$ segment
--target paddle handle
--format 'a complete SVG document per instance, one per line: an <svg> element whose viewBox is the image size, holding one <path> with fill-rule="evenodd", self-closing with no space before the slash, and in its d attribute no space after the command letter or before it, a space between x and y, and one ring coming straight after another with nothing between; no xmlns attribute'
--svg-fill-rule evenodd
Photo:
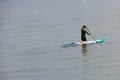
<svg viewBox="0 0 120 80"><path fill-rule="evenodd" d="M94 37L91 33L89 29L87 27L87 29L91 36L96 42L97 43L96 39Z"/></svg>

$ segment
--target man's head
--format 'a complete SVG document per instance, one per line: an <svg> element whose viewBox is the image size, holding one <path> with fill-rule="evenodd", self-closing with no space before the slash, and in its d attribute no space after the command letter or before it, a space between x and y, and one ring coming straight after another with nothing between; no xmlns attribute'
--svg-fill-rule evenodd
<svg viewBox="0 0 120 80"><path fill-rule="evenodd" d="M86 25L83 25L82 29L83 28L87 28Z"/></svg>

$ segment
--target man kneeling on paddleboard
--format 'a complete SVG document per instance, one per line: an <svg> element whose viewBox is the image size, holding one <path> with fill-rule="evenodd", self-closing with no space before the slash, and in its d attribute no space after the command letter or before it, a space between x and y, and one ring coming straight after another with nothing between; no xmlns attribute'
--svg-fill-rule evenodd
<svg viewBox="0 0 120 80"><path fill-rule="evenodd" d="M86 34L91 35L88 31L87 27L85 26L87 25L83 25L81 29L81 41L80 42L82 43L87 41Z"/></svg>

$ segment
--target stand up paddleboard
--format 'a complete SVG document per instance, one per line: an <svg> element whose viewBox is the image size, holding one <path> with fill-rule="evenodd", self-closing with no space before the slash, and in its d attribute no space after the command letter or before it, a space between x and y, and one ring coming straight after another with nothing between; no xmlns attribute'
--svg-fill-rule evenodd
<svg viewBox="0 0 120 80"><path fill-rule="evenodd" d="M103 43L106 39L105 38L101 38L101 39L91 41L81 42L76 42L75 44L75 42L68 44L63 45L62 47L72 47L84 44L90 44Z"/></svg>

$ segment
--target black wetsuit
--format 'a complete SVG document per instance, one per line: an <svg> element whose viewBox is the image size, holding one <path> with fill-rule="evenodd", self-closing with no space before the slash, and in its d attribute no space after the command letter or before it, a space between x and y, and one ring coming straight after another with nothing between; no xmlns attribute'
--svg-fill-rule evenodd
<svg viewBox="0 0 120 80"><path fill-rule="evenodd" d="M83 41L87 41L86 34L86 32L89 36L90 34L85 30L87 29L82 28L81 31L81 40Z"/></svg>

